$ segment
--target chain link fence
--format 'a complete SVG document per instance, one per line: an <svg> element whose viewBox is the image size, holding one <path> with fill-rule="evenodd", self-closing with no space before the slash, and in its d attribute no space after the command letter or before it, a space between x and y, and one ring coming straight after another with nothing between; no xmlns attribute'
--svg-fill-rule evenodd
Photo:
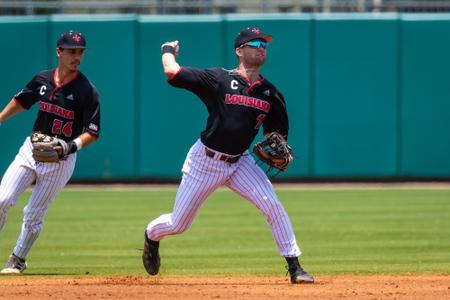
<svg viewBox="0 0 450 300"><path fill-rule="evenodd" d="M233 0L109 0L49 0L45 1L19 0L0 0L0 15L31 15L54 14L75 14L79 13L88 14L113 13L160 14L212 14L237 13L317 12L392 12L437 13L450 12L450 0L247 0L243 1Z"/></svg>

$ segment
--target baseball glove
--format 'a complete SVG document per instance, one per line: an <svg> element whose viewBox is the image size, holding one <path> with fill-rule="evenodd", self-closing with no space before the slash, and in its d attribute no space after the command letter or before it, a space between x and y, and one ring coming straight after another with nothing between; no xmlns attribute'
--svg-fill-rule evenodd
<svg viewBox="0 0 450 300"><path fill-rule="evenodd" d="M293 160L293 153L291 147L287 143L283 136L277 132L273 132L269 134L264 136L263 140L255 144L252 150L259 160L269 165L269 171L275 168L281 171L285 171Z"/></svg>
<svg viewBox="0 0 450 300"><path fill-rule="evenodd" d="M68 151L68 147L67 143L63 140L44 134L38 132L34 132L31 136L33 158L37 161L42 162L58 162L66 158Z"/></svg>

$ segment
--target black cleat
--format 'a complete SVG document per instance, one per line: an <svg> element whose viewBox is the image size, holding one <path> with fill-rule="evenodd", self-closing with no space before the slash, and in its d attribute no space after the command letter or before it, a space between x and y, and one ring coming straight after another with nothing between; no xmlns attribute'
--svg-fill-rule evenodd
<svg viewBox="0 0 450 300"><path fill-rule="evenodd" d="M303 269L297 259L295 259L288 268L288 271L290 275L291 283L295 284L304 283L314 283L314 277L309 274L305 271Z"/></svg>
<svg viewBox="0 0 450 300"><path fill-rule="evenodd" d="M145 232L145 237L143 254L142 256L143 264L146 270L150 275L154 275L158 274L160 266L159 246L159 242L156 242L149 239L147 235L147 232Z"/></svg>

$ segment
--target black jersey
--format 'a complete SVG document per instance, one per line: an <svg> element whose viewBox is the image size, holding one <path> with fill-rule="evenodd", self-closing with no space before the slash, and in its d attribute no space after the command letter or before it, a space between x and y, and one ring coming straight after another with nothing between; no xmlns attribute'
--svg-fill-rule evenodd
<svg viewBox="0 0 450 300"><path fill-rule="evenodd" d="M176 75L169 79L169 83L176 87L184 88L196 94L205 104L209 113L206 128L201 134L202 143L215 150L232 155L240 154L247 150L257 134L261 124L265 132L277 131L287 137L289 127L284 98L274 85L263 78L252 85L235 71L220 68L206 69L189 68L183 67Z"/></svg>
<svg viewBox="0 0 450 300"><path fill-rule="evenodd" d="M64 85L58 86L55 82L54 77L56 69L39 72L15 97L16 101L27 110L38 101L39 103L39 110L37 118L34 124L33 131L37 131L69 141L77 137L85 131L90 133L95 136L98 136L100 131L100 108L98 91L86 77L81 72L72 80Z"/></svg>

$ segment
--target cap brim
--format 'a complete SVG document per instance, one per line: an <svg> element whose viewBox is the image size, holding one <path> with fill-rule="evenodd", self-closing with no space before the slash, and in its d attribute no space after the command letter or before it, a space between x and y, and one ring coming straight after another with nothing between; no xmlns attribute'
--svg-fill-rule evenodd
<svg viewBox="0 0 450 300"><path fill-rule="evenodd" d="M261 35L261 36L257 38L260 38L264 39L269 43L271 43L273 39L271 35Z"/></svg>
<svg viewBox="0 0 450 300"><path fill-rule="evenodd" d="M271 35L267 35L263 34L261 35L255 36L250 39L246 40L244 43L251 41L251 40L264 39L266 42L271 43L273 39Z"/></svg>
<svg viewBox="0 0 450 300"><path fill-rule="evenodd" d="M57 46L57 48L68 49L89 49L85 46L81 46L67 45L59 45L61 46Z"/></svg>

